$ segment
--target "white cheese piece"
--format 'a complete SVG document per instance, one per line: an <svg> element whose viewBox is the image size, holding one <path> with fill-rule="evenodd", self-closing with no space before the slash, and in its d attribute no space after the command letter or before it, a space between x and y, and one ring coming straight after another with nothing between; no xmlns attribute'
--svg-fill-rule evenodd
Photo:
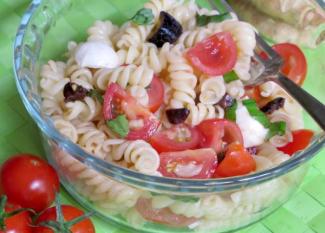
<svg viewBox="0 0 325 233"><path fill-rule="evenodd" d="M76 52L75 55L75 59L77 63L80 67L97 68L114 68L118 66L119 64L119 59L117 54L107 43L100 41L89 41L82 44L78 47Z"/></svg>
<svg viewBox="0 0 325 233"><path fill-rule="evenodd" d="M263 143L266 136L268 132L268 129L264 128L263 125L252 117L250 115L246 107L239 103L236 112L236 122L239 127L241 130L243 136L244 142L244 146L247 147L245 148L259 145Z"/></svg>

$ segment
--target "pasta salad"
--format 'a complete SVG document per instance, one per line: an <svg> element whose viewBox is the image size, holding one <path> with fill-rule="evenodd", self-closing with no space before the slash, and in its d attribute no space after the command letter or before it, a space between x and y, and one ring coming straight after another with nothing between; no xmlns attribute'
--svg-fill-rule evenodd
<svg viewBox="0 0 325 233"><path fill-rule="evenodd" d="M150 0L128 21L119 27L110 21L96 21L88 30L87 40L79 43L72 41L68 44L68 61L50 61L42 67L40 84L43 111L52 117L55 127L65 136L91 154L104 160L148 175L187 179L217 179L248 174L273 167L289 159L290 155L308 145L313 133L303 128L302 109L286 92L274 83L268 82L257 87L248 89L245 84L251 77L250 71L256 45L255 30L252 25L239 20L232 14L201 8L193 1L163 0ZM229 210L221 218L234 218L233 212L240 202L256 191L234 193L226 200L216 195L201 198L199 202L191 203L185 208L183 203L164 196L148 196L136 189L106 178L58 151L61 164L84 179L83 193L94 201L98 201L101 207L109 209L111 213L122 213L131 222L143 218L149 221L180 227L187 226L198 227L192 224L202 218L208 227L211 211L220 208ZM267 201L270 195L260 196L254 200L254 208L249 210L253 213L264 207L261 203ZM162 218L154 209L159 209L176 218L171 221ZM283 183L274 181L269 187L281 187ZM303 57L293 54L293 58L305 61ZM307 73L302 69L301 74L290 74L301 77Z"/></svg>

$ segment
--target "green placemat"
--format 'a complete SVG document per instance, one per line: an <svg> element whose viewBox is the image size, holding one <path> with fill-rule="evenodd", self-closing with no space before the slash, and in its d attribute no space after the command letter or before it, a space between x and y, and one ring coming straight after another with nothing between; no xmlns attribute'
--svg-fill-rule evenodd
<svg viewBox="0 0 325 233"><path fill-rule="evenodd" d="M21 102L15 87L12 69L12 46L15 33L20 21L20 18L30 1L26 0L0 0L0 161L1 163L11 155L16 153L25 152L43 155L44 153L41 146L39 133L37 128L25 110ZM246 228L236 232L237 233L325 233L325 150L312 160L312 165L300 189L286 204L271 215L259 222ZM325 98L325 93L323 89L325 88L325 43L316 50L304 50L308 60L309 68L307 80L304 87L324 102ZM87 12L78 12L75 14L82 14L93 19L98 16L101 18L107 14L107 9L113 9L116 13L128 4L129 10L143 0L131 1L117 0L113 0L111 5L102 12L96 12L95 16L90 8ZM69 22L64 25L70 29L66 36L72 39L77 33L85 33L84 29L88 26L80 22L75 22L72 14L70 18L62 19ZM111 226L94 217L93 220L96 226L96 233L121 233L126 231ZM68 203L76 204L66 192L62 191L63 195L63 202ZM130 15L115 13L116 21L122 20ZM308 119L306 125L309 129L315 125Z"/></svg>

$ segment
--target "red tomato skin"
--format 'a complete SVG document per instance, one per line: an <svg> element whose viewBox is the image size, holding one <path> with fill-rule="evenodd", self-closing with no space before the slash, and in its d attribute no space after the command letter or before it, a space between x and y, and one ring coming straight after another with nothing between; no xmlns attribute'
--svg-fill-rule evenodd
<svg viewBox="0 0 325 233"><path fill-rule="evenodd" d="M127 140L134 140L141 139L146 140L150 138L156 131L159 127L160 123L156 117L147 109L141 105L137 103L135 99L131 96L126 93L118 84L112 83L108 86L104 96L103 113L105 120L110 120L116 117L114 114L113 109L114 97L119 99L124 103L120 105L121 109L129 119L130 116L133 119L139 118L139 117L143 119L144 123L143 127L139 129L135 129L131 130L126 137Z"/></svg>
<svg viewBox="0 0 325 233"><path fill-rule="evenodd" d="M237 47L235 42L229 32L219 32L209 37L198 43L193 47L188 50L185 56L191 63L195 68L206 74L215 76L224 74L232 70L237 60Z"/></svg>
<svg viewBox="0 0 325 233"><path fill-rule="evenodd" d="M277 149L289 155L293 155L297 151L305 149L309 144L314 134L314 132L310 130L305 129L301 129L301 130L292 131L293 140L286 145L282 147L278 147Z"/></svg>
<svg viewBox="0 0 325 233"><path fill-rule="evenodd" d="M90 219L86 219L72 226L70 230L74 233L95 233L95 229L93 224ZM62 205L62 211L65 221L69 221L83 215L84 213L83 211L73 206L67 205ZM36 225L40 224L41 222L48 221L50 220L55 221L57 216L55 207L52 207L47 209L38 217L36 221ZM34 229L33 233L55 233L50 229L46 227L34 227Z"/></svg>
<svg viewBox="0 0 325 233"><path fill-rule="evenodd" d="M0 231L0 233L33 233L32 229L33 229L31 226L32 222L31 220L30 213L26 211L24 211L20 213L5 219L5 231ZM7 203L5 208L5 212L7 213L11 212L20 208L18 205Z"/></svg>
<svg viewBox="0 0 325 233"><path fill-rule="evenodd" d="M173 152L187 150L192 149L196 149L199 145L201 137L201 135L198 129L196 128L191 127L185 124L180 124L182 125L177 125L171 128L161 132L159 132L150 138L149 142L158 153L167 152ZM168 132L173 132L178 129L180 129L183 128L190 131L190 141L181 142L171 139L167 136Z"/></svg>
<svg viewBox="0 0 325 233"><path fill-rule="evenodd" d="M33 209L37 212L41 211L51 205L55 198L55 195L59 190L60 185L58 175L52 166L42 159L36 156L28 154L20 154L11 158L4 163L1 170L1 185L5 194L7 195L9 202L16 203L24 208L29 208Z"/></svg>
<svg viewBox="0 0 325 233"><path fill-rule="evenodd" d="M197 126L199 130L203 136L200 144L202 148L212 148L218 153L223 152L223 141L229 144L233 142L238 142L243 144L243 137L241 133L240 129L237 124L231 121L224 119L209 119L203 121Z"/></svg>
<svg viewBox="0 0 325 233"><path fill-rule="evenodd" d="M247 152L242 144L237 143L233 143L228 146L225 157L218 166L214 175L215 178L222 177L229 177L243 175L247 174L255 170L256 170L256 164L254 158Z"/></svg>
<svg viewBox="0 0 325 233"><path fill-rule="evenodd" d="M164 86L162 82L159 77L155 75L149 87L148 89L147 87L147 91L149 98L149 102L148 107L151 112L155 112L159 109L163 102L164 94Z"/></svg>
<svg viewBox="0 0 325 233"><path fill-rule="evenodd" d="M136 204L136 208L139 213L140 213L142 217L151 222L163 224L173 227L185 227L193 223L198 220L195 218L189 218L182 215L179 215L172 212L169 208L155 209L153 208L151 204L151 200L143 198L139 198Z"/></svg>
<svg viewBox="0 0 325 233"><path fill-rule="evenodd" d="M303 83L306 77L307 69L307 62L305 57L303 53L300 48L296 45L291 43L279 43L281 44L276 44L271 47L284 59L284 63L281 69L282 73L286 75L289 78L297 84L301 86Z"/></svg>
<svg viewBox="0 0 325 233"><path fill-rule="evenodd" d="M211 177L215 171L218 163L216 153L210 148L204 148L206 149L188 150L176 152L165 152L160 154L160 165L159 170L163 176L168 177L177 178L200 179L206 179ZM202 169L199 174L195 175L191 177L180 177L171 170L168 169L169 165L174 164L174 163L179 164L185 165L191 162L193 162L198 165L202 165Z"/></svg>

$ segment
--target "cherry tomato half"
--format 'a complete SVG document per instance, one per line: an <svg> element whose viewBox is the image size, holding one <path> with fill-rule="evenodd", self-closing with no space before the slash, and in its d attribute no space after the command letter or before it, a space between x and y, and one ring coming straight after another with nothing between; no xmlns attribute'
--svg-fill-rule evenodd
<svg viewBox="0 0 325 233"><path fill-rule="evenodd" d="M297 45L289 43L282 43L274 45L271 47L284 59L284 63L280 71L293 81L299 85L302 85L306 77L307 69L307 62L305 57L303 53Z"/></svg>
<svg viewBox="0 0 325 233"><path fill-rule="evenodd" d="M148 221L159 223L167 225L174 227L185 227L197 221L197 219L193 218L189 218L182 215L178 215L174 213L168 208L155 209L152 207L151 200L143 198L139 198L136 204L136 208L143 218L144 218Z"/></svg>
<svg viewBox="0 0 325 233"><path fill-rule="evenodd" d="M187 51L186 56L193 66L204 73L210 75L222 75L232 70L236 62L237 58L237 47L235 42L229 32L219 32L209 37L198 43L192 48Z"/></svg>
<svg viewBox="0 0 325 233"><path fill-rule="evenodd" d="M237 176L247 174L255 170L256 168L256 164L254 159L249 152L247 152L242 144L238 143L233 143L228 146L228 147L224 158L218 166L214 175L214 177L226 177Z"/></svg>
<svg viewBox="0 0 325 233"><path fill-rule="evenodd" d="M293 141L282 147L280 147L277 149L289 155L291 155L300 150L302 150L306 148L309 144L314 134L314 132L310 130L305 129L301 129L301 130L292 131Z"/></svg>
<svg viewBox="0 0 325 233"><path fill-rule="evenodd" d="M56 172L47 162L36 156L27 154L20 154L8 159L3 165L1 171L1 183L3 191L7 196L9 202L18 204L24 208L31 208L38 212L43 210L52 204L55 198L55 194L59 191L59 179Z"/></svg>
<svg viewBox="0 0 325 233"><path fill-rule="evenodd" d="M70 229L72 233L95 233L95 229L93 224L90 219L86 219L73 225ZM62 211L65 222L70 221L74 219L83 215L85 215L83 211L73 206L67 205L62 205ZM37 219L35 225L38 225L43 222L49 221L53 221L57 220L56 208L55 206L45 210ZM33 233L54 233L54 231L46 227L34 227L34 229Z"/></svg>
<svg viewBox="0 0 325 233"><path fill-rule="evenodd" d="M163 102L164 94L164 86L162 82L159 77L155 76L154 77L151 83L147 89L147 92L149 97L149 101L148 108L149 108L151 112L156 112L159 108Z"/></svg>
<svg viewBox="0 0 325 233"><path fill-rule="evenodd" d="M110 120L116 117L121 114L125 114L129 121L134 120L140 120L142 123L140 127L131 129L126 138L127 140L147 139L155 133L161 123L158 120L148 109L137 103L134 97L128 95L118 84L112 83L108 87L104 96L103 113L105 120Z"/></svg>
<svg viewBox="0 0 325 233"><path fill-rule="evenodd" d="M184 124L180 124L172 127L172 128L161 131L150 138L149 142L159 153L164 152L180 151L197 148L200 142L200 132L195 128L193 128Z"/></svg>
<svg viewBox="0 0 325 233"><path fill-rule="evenodd" d="M33 227L31 226L32 222L31 220L30 213L27 211L22 211L24 212L19 212L19 213L9 217L5 218L4 222L5 226L5 231L0 230L0 233L32 233ZM7 213L11 213L13 211L20 209L20 206L13 204L7 203L5 208L5 212Z"/></svg>
<svg viewBox="0 0 325 233"><path fill-rule="evenodd" d="M237 124L231 121L224 119L210 119L203 121L197 126L199 130L203 136L201 140L201 147L206 148L213 148L218 154L224 150L224 143L229 144L233 142L238 142L243 144L243 137L240 129Z"/></svg>
<svg viewBox="0 0 325 233"><path fill-rule="evenodd" d="M210 178L214 172L217 165L217 158L216 154L213 149L209 148L204 149L188 150L176 152L165 152L160 154L160 165L159 170L165 177L184 178L199 179L203 179Z"/></svg>

